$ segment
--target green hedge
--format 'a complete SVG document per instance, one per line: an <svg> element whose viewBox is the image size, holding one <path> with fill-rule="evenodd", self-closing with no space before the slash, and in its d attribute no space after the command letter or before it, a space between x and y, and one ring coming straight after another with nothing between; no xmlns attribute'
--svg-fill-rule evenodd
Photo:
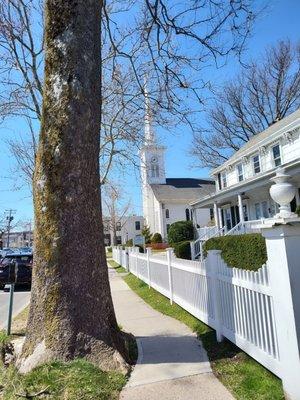
<svg viewBox="0 0 300 400"><path fill-rule="evenodd" d="M174 252L177 258L186 259L191 260L191 253L190 242L188 241L184 241L182 242L173 244Z"/></svg>
<svg viewBox="0 0 300 400"><path fill-rule="evenodd" d="M207 250L217 249L222 251L222 257L227 264L231 267L241 268L247 270L258 270L262 265L266 263L267 256L265 240L261 234L246 234L242 235L231 235L219 237L215 237L210 239L204 243L204 254L206 254Z"/></svg>
<svg viewBox="0 0 300 400"><path fill-rule="evenodd" d="M172 244L173 243L177 243L189 240L193 240L194 238L194 229L192 221L178 221L172 224L171 224L169 229L168 236L168 242Z"/></svg>

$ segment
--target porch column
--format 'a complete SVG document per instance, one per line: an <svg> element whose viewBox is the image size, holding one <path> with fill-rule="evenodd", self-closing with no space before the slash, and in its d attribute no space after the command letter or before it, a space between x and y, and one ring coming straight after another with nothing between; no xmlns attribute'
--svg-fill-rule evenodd
<svg viewBox="0 0 300 400"><path fill-rule="evenodd" d="M240 221L243 225L244 221L243 205L242 202L242 195L240 194L238 194L238 205L239 211Z"/></svg>
<svg viewBox="0 0 300 400"><path fill-rule="evenodd" d="M217 203L214 203L214 212L215 226L216 224L218 231L220 228L219 212L219 211Z"/></svg>
<svg viewBox="0 0 300 400"><path fill-rule="evenodd" d="M219 226L221 230L223 227L223 223L222 219L221 208L218 207L218 212Z"/></svg>
<svg viewBox="0 0 300 400"><path fill-rule="evenodd" d="M299 206L300 206L300 199L299 188L297 188L295 198L296 196L296 205Z"/></svg>
<svg viewBox="0 0 300 400"><path fill-rule="evenodd" d="M195 228L196 230L197 228L197 209L195 208L191 208L192 218L193 224Z"/></svg>

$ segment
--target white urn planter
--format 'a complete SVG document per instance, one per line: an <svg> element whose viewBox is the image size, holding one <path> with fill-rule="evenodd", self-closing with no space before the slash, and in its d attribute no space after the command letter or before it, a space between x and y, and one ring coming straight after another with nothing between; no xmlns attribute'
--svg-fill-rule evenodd
<svg viewBox="0 0 300 400"><path fill-rule="evenodd" d="M270 189L270 195L273 200L281 206L279 207L280 211L275 217L286 218L296 217L297 215L291 212L290 203L294 198L296 193L296 189L294 185L290 182L290 175L286 174L284 169L278 169L275 177L271 178L271 181L275 182Z"/></svg>

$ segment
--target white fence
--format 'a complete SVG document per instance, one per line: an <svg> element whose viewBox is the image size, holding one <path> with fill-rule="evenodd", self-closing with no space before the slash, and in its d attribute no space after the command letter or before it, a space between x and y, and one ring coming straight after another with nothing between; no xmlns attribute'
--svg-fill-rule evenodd
<svg viewBox="0 0 300 400"><path fill-rule="evenodd" d="M173 256L172 251L168 250L166 259L151 255L150 251L146 254L140 254L136 248L123 250L119 248L113 248L113 259L126 268L132 273L152 287L182 307L190 313L216 330L218 340L225 336L275 374L280 377L281 372L277 339L274 318L273 301L269 281L268 266L263 266L259 271L255 272L232 268L228 268L222 259L218 250L209 251L207 259L201 262L178 259Z"/></svg>

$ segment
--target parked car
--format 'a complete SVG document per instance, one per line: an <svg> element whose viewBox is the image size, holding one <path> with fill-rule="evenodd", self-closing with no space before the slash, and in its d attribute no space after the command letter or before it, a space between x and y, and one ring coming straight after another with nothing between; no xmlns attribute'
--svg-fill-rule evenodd
<svg viewBox="0 0 300 400"><path fill-rule="evenodd" d="M22 285L31 286L32 272L32 266L33 258L32 254L7 254L0 262L0 289L4 288L6 284L12 283L16 283L18 285ZM14 266L17 265L17 268Z"/></svg>
<svg viewBox="0 0 300 400"><path fill-rule="evenodd" d="M9 254L14 254L14 250L13 250L10 248L3 248L0 253L2 258Z"/></svg>

